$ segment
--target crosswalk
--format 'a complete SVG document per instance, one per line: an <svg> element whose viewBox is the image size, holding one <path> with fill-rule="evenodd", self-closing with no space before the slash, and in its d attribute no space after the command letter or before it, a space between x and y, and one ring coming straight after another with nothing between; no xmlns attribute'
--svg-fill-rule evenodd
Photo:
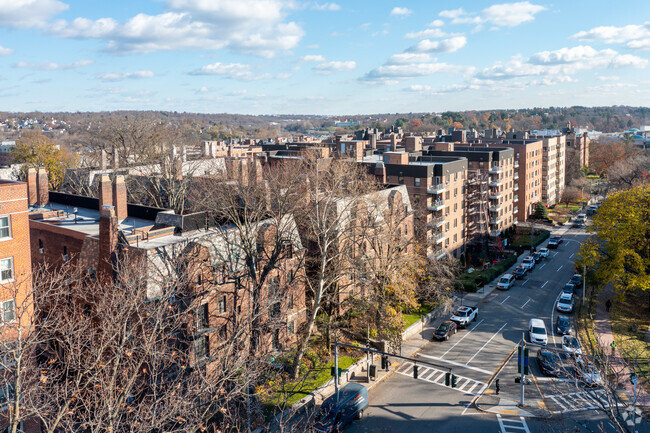
<svg viewBox="0 0 650 433"><path fill-rule="evenodd" d="M558 407L548 407L554 413L564 413L585 410L604 408L609 406L605 390L600 389L581 392L550 395L546 395L547 401L551 401Z"/></svg>
<svg viewBox="0 0 650 433"><path fill-rule="evenodd" d="M497 414L497 418L500 426L500 433L530 433L526 423L523 417L515 418L509 418L503 417L499 414Z"/></svg>
<svg viewBox="0 0 650 433"><path fill-rule="evenodd" d="M457 375L457 388L448 388L471 395L480 395L487 387L486 383L462 376ZM449 371L441 370L435 368L418 364L418 379L422 380L441 386L445 386L445 374ZM414 363L410 362L406 362L397 369L397 373L407 376L413 377L413 369Z"/></svg>

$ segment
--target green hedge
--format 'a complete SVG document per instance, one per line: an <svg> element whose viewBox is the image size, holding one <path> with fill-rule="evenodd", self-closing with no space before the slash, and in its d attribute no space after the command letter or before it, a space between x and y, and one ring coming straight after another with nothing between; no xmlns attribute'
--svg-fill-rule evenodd
<svg viewBox="0 0 650 433"><path fill-rule="evenodd" d="M476 270L470 274L468 272L461 275L455 285L455 289L470 292L474 292L482 285L488 284L512 266L517 262L517 255L513 254L491 267L481 270Z"/></svg>

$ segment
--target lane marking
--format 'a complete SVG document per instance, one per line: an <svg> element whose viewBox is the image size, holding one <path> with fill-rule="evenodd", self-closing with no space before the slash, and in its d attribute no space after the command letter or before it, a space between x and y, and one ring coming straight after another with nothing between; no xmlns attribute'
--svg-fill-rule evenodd
<svg viewBox="0 0 650 433"><path fill-rule="evenodd" d="M531 300L530 298L525 302L527 303L524 303L521 307L522 310Z"/></svg>
<svg viewBox="0 0 650 433"><path fill-rule="evenodd" d="M561 265L557 270L556 272L558 272L562 269L563 265Z"/></svg>
<svg viewBox="0 0 650 433"><path fill-rule="evenodd" d="M575 253L572 253L569 258L570 260L574 255Z"/></svg>
<svg viewBox="0 0 650 433"><path fill-rule="evenodd" d="M498 335L501 331L507 324L507 322L483 345L470 359L469 359L465 365L467 365L487 346L494 337Z"/></svg>
<svg viewBox="0 0 650 433"><path fill-rule="evenodd" d="M552 333L551 333L553 340L554 346L556 343L555 335L556 333L554 318L554 314L556 305L560 297L563 292L561 291L557 296L552 307L551 317L551 321Z"/></svg>
<svg viewBox="0 0 650 433"><path fill-rule="evenodd" d="M475 384L469 388L474 389L478 385L488 386L487 384L468 377L456 375L458 387L449 389L475 396L479 394L471 394L467 391L463 390L468 384ZM448 388L444 382L445 372L437 369L436 368L419 366L419 374L421 370L425 373L430 369L435 371L434 375L429 377L434 377L438 373L442 373L439 378L443 380L435 380L427 379L422 375L418 375L418 380L423 380L423 381ZM408 366L406 369L398 369L396 373L413 378L413 363L407 362Z"/></svg>
<svg viewBox="0 0 650 433"><path fill-rule="evenodd" d="M521 284L524 285L529 281L529 278L525 278L527 279Z"/></svg>
<svg viewBox="0 0 650 433"><path fill-rule="evenodd" d="M480 321L459 340L441 356L441 358L443 357L452 350L458 344L472 332L485 320L483 319Z"/></svg>
<svg viewBox="0 0 650 433"><path fill-rule="evenodd" d="M546 264L547 263L542 263L544 264L540 265L539 269L543 268Z"/></svg>
<svg viewBox="0 0 650 433"><path fill-rule="evenodd" d="M507 299L511 298L509 297L511 296L507 296L501 303L501 305L507 301Z"/></svg>
<svg viewBox="0 0 650 433"><path fill-rule="evenodd" d="M543 287L550 281L548 281L544 282L544 283L541 287L541 288L545 288Z"/></svg>
<svg viewBox="0 0 650 433"><path fill-rule="evenodd" d="M500 409L500 413L496 414L499 423L500 429L500 433L515 433L513 432L521 433L521 431L526 433L530 433L524 418L520 416L519 419L507 418L502 417L501 414L508 415L513 415L517 416L518 412L514 410Z"/></svg>
<svg viewBox="0 0 650 433"><path fill-rule="evenodd" d="M456 362L447 360L437 357L429 355L422 354L418 354L418 356L434 360L443 362L460 367L461 367L476 371L484 374L491 375L493 374L493 372L476 367L470 366Z"/></svg>

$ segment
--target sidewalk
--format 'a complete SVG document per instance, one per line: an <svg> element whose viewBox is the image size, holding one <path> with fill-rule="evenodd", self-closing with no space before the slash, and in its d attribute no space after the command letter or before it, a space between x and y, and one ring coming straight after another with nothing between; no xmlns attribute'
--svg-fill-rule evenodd
<svg viewBox="0 0 650 433"><path fill-rule="evenodd" d="M612 354L611 344L614 340L611 327L610 318L610 314L607 310L606 305L607 300L612 300L614 297L614 289L612 284L607 284L600 295L600 301L597 306L596 311L596 316L594 322L597 340L605 354ZM633 386L629 379L630 377L630 370L624 359L618 349L614 349L613 358L610 366L619 378L625 392L625 397L620 395L627 404L631 404L634 396ZM636 405L650 407L650 397L641 386L637 386L637 398Z"/></svg>

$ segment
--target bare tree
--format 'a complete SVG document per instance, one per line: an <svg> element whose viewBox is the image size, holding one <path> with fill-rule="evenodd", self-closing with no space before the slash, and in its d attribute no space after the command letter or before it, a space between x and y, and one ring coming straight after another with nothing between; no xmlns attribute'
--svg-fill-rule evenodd
<svg viewBox="0 0 650 433"><path fill-rule="evenodd" d="M580 189L574 186L567 186L562 193L561 200L564 204L568 207L570 203L574 203L580 200Z"/></svg>
<svg viewBox="0 0 650 433"><path fill-rule="evenodd" d="M642 183L650 182L650 156L644 155L640 155L617 161L607 168L606 174L609 181L616 186L623 189L630 189Z"/></svg>

